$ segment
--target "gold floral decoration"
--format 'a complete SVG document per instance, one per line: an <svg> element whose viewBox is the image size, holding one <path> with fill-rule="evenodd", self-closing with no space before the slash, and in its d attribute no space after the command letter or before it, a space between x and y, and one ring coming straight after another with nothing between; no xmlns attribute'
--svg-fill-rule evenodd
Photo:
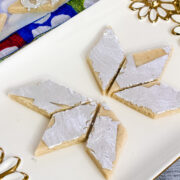
<svg viewBox="0 0 180 180"><path fill-rule="evenodd" d="M175 35L180 35L180 0L131 0L132 2L129 7L130 9L134 11L138 11L138 18L141 19L148 17L148 20L152 23L154 23L158 21L158 19L167 20L171 19L173 22L177 24L172 30L172 33Z"/></svg>
<svg viewBox="0 0 180 180"><path fill-rule="evenodd" d="M4 152L2 148L0 148L0 180L12 179L27 180L29 179L29 176L26 174L22 172L17 171L18 166L20 165L21 160L20 158L15 156L6 158L5 160L4 156L5 156Z"/></svg>

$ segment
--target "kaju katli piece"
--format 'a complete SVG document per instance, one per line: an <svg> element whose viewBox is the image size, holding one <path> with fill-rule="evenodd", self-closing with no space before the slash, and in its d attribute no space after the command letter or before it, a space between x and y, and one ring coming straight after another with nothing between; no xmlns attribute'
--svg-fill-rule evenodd
<svg viewBox="0 0 180 180"><path fill-rule="evenodd" d="M34 83L26 85L16 89L9 91L8 95L13 99L18 102L32 109L33 110L42 114L49 118L55 113L61 111L69 109L78 105L87 103L91 101L91 100L72 90L64 86L55 83L55 82L48 80L44 81L42 81L38 83Z"/></svg>
<svg viewBox="0 0 180 180"><path fill-rule="evenodd" d="M152 49L144 51L138 53L134 53L127 56L125 61L116 78L113 84L110 89L109 94L110 95L114 92L120 91L129 88L157 81L159 81L170 58L172 50L170 47L166 46L161 48Z"/></svg>
<svg viewBox="0 0 180 180"><path fill-rule="evenodd" d="M83 105L80 105L71 109L65 111L59 112L53 115L48 126L43 135L42 139L37 148L34 155L38 156L52 151L70 146L79 143L84 142L87 138L88 133L95 118L96 114L98 110L98 106L95 102L91 102L91 103Z"/></svg>
<svg viewBox="0 0 180 180"><path fill-rule="evenodd" d="M97 82L101 90L102 94L106 94L118 71L122 64L124 60L124 54L119 42L118 38L110 27L107 27L104 31L100 39L95 46L91 50L87 60Z"/></svg>
<svg viewBox="0 0 180 180"><path fill-rule="evenodd" d="M112 97L123 103L136 110L152 118L157 118L165 116L173 113L180 112L180 91L178 91L167 85L158 83L150 84L148 84L140 86L138 86L120 91L113 94Z"/></svg>
<svg viewBox="0 0 180 180"><path fill-rule="evenodd" d="M100 170L106 179L109 179L111 176L118 160L118 158L123 147L127 136L126 130L111 110L105 105L101 105L101 106L94 123L91 131L88 137L88 139L86 145L86 149L88 153L97 166Z"/></svg>

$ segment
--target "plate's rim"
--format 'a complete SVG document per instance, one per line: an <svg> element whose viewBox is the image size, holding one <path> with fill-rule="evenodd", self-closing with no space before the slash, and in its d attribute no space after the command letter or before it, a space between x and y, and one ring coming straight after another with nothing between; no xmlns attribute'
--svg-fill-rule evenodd
<svg viewBox="0 0 180 180"><path fill-rule="evenodd" d="M163 173L168 169L179 160L180 160L180 154L179 154L169 162L168 162L166 166L165 164L166 167L162 169L164 170L158 170L160 171L155 174L157 175L153 175L155 176L151 179L154 180L155 180Z"/></svg>

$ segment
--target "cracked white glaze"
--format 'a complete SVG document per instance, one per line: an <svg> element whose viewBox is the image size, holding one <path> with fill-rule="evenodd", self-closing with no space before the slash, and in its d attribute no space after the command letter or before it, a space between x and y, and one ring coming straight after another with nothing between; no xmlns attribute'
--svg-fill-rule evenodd
<svg viewBox="0 0 180 180"><path fill-rule="evenodd" d="M106 28L101 38L94 48L92 49L90 53L89 58L92 62L92 65L95 72L99 73L99 79L101 80L102 84L102 89L105 90L107 89L110 83L116 74L120 66L124 59L124 54L120 46L118 38L114 33L112 29L110 28Z"/></svg>
<svg viewBox="0 0 180 180"><path fill-rule="evenodd" d="M71 107L75 106L75 105L84 103L89 101L89 99L85 97L84 97L78 93L75 92L70 89L63 86L57 84L49 80L45 81L43 81L36 84L32 84L21 87L17 89L13 90L9 92L10 95L14 95L27 98L33 99L33 105L37 106L39 108L44 110L49 113L53 113L60 110L64 110L63 109L60 105L65 105Z"/></svg>
<svg viewBox="0 0 180 180"><path fill-rule="evenodd" d="M50 1L52 6L59 2L59 0L36 0L36 2L34 3L31 2L31 0L21 0L21 4L26 8L28 8L28 10L33 9L35 9L43 5L44 4L49 2ZM65 1L65 2L69 2L67 1L69 0Z"/></svg>
<svg viewBox="0 0 180 180"><path fill-rule="evenodd" d="M68 142L79 138L83 135L87 135L86 134L93 119L94 115L96 111L97 105L96 103L90 103L92 104L81 105L72 109L57 113L53 115L55 122L52 127L46 130L42 138L46 145L50 148L52 148L65 142Z"/></svg>
<svg viewBox="0 0 180 180"><path fill-rule="evenodd" d="M93 128L88 138L88 140L86 145L88 149L89 149L91 153L95 158L101 165L103 169L113 170L113 162L115 161L116 157L116 148L117 134L119 122L117 121L113 121L110 117L106 116L98 116L95 121Z"/></svg>
<svg viewBox="0 0 180 180"><path fill-rule="evenodd" d="M121 91L115 93L115 95L139 107L144 107L149 109L153 112L157 114L172 110L176 110L176 109L180 108L180 91L177 91L166 85L162 84L160 85L156 85L149 87L139 86Z"/></svg>
<svg viewBox="0 0 180 180"><path fill-rule="evenodd" d="M156 80L160 77L167 62L169 58L169 54L167 54L165 55L155 59L154 60L144 64L137 67L134 60L133 55L131 55L127 56L126 61L126 66L121 69L119 74L116 79L116 81L120 88L126 88L137 85L142 84ZM169 53L170 49L171 48L168 47L164 48L165 52Z"/></svg>

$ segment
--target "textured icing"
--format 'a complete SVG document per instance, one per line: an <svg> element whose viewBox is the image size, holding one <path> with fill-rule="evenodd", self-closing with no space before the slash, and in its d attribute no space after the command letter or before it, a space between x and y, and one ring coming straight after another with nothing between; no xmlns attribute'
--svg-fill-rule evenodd
<svg viewBox="0 0 180 180"><path fill-rule="evenodd" d="M49 148L52 148L65 142L71 141L77 139L82 136L86 134L91 123L97 107L97 104L92 103L92 104L81 105L72 109L57 113L53 115L55 122L53 126L45 131L45 132L42 139Z"/></svg>
<svg viewBox="0 0 180 180"><path fill-rule="evenodd" d="M119 74L116 79L116 81L120 88L127 88L135 85L142 84L149 82L151 82L158 79L161 75L167 61L168 61L169 55L168 54L155 59L154 60L142 65L137 67L134 60L133 55L131 55L127 56L126 60L126 64L125 67L122 68ZM168 47L164 50L169 53L168 48Z"/></svg>
<svg viewBox="0 0 180 180"><path fill-rule="evenodd" d="M108 86L114 77L118 70L120 66L124 59L124 54L120 46L118 39L118 37L116 36L111 28L106 28L100 40L95 47L91 50L90 55L89 57L92 62L92 64L94 71L99 73L99 79L101 80L102 84L102 89L105 90L109 87Z"/></svg>
<svg viewBox="0 0 180 180"><path fill-rule="evenodd" d="M36 0L36 2L34 3L31 2L31 0L21 0L21 4L26 8L28 8L29 11L32 7L34 9L39 7L44 4L50 1L51 1L52 6L53 5L57 3L58 2L60 1L58 0ZM68 2L68 1L69 0L65 1Z"/></svg>
<svg viewBox="0 0 180 180"><path fill-rule="evenodd" d="M98 160L104 170L105 169L112 170L113 168L113 162L115 161L116 157L116 148L117 134L118 126L119 122L115 121L113 121L110 117L106 116L100 116L98 117L97 117L92 130L90 134L87 143L86 147L87 146L94 157Z"/></svg>
<svg viewBox="0 0 180 180"><path fill-rule="evenodd" d="M34 9L39 7L44 4L47 3L47 0L36 0L36 2L34 3L31 2L31 0L21 0L21 4L26 8L28 8L29 11L32 7Z"/></svg>
<svg viewBox="0 0 180 180"><path fill-rule="evenodd" d="M87 98L82 96L78 93L75 92L70 89L63 86L57 84L49 80L45 81L44 81L37 84L33 84L27 85L17 89L10 91L9 94L33 99L33 105L37 106L39 108L44 110L49 113L53 113L56 111L63 109L60 105L66 105L71 107L77 105L75 104L84 103L88 101L88 99Z"/></svg>
<svg viewBox="0 0 180 180"><path fill-rule="evenodd" d="M155 85L148 88L143 86L139 86L121 91L120 91L114 94L121 98L139 107L144 107L149 109L153 112L157 114L159 114L167 111L174 110L180 108L180 91L177 91L166 85L163 84L159 85Z"/></svg>

